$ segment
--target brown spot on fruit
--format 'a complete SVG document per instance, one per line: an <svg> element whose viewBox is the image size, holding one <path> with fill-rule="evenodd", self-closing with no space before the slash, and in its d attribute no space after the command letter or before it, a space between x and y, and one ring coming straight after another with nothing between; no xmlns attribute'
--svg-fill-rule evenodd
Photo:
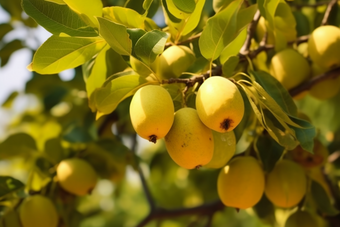
<svg viewBox="0 0 340 227"><path fill-rule="evenodd" d="M203 166L202 165L198 165L194 168L198 170L199 169Z"/></svg>
<svg viewBox="0 0 340 227"><path fill-rule="evenodd" d="M226 119L224 119L223 122L220 123L220 128L226 131L232 126L233 122L234 121L228 118Z"/></svg>

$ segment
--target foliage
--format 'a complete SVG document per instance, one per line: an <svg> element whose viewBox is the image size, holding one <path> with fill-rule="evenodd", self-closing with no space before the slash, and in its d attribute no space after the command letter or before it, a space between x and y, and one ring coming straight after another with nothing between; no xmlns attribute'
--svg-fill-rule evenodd
<svg viewBox="0 0 340 227"><path fill-rule="evenodd" d="M332 91L336 95L326 100L319 100L309 95L307 91L324 80L335 80L340 74L340 64L332 64L319 75L311 76L288 90L271 72L271 60L276 53L291 48L309 61L308 66L312 65L308 51L308 36L319 26L332 25L338 30L340 25L339 3L335 0L328 2L311 0L288 2L282 0L234 1L212 0L86 0L18 0L10 1L0 0L1 7L10 15L10 22L0 24L0 51L1 67L5 66L14 52L22 48L30 47L33 53L32 62L26 67L33 73L23 93L12 92L1 106L1 110L11 112L22 97L30 97L36 104L10 117L5 134L0 136L0 166L7 167L0 178L0 227L8 227L13 219L18 223L19 215L13 215L27 199L38 193L52 200L59 216L58 227L83 226L165 226L234 226L283 226L287 218L295 212L307 211L312 214L319 226L340 226L339 154L340 138L339 104L340 92ZM196 108L196 96L202 83L212 76L226 77L240 94L238 98L244 100L244 109L242 120L233 131L237 143L234 157L251 156L260 164L259 174L267 176L282 159L292 159L290 152L301 151L318 154L314 145L316 139L327 147L329 155L320 156L322 165L311 169L298 162L307 181L303 198L297 205L284 209L277 207L265 193L256 196L256 204L251 208L227 207L221 202L217 190L217 183L220 170L204 167L212 157L203 164L185 165L196 159L185 160L179 167L171 158L165 147L177 147L181 134L187 143L196 132L176 133L172 141L149 139L157 144L152 144L138 136L130 118L136 111L130 111L130 102L135 93L147 85L162 86L170 94L175 112L185 108ZM67 159L82 159L92 166L100 179L92 192L84 196L77 196L65 190L60 184L56 172L59 163ZM39 24L52 35L36 49L29 46L23 39L4 39L19 25L33 32ZM209 136L197 135L198 141L212 144L212 130L202 123L197 113L197 122ZM75 77L68 81L61 80L58 74L67 69L74 69ZM149 95L145 103L152 105L162 102L156 95ZM174 46L182 47L176 50L180 56L161 55ZM186 157L195 156L195 152L204 152L198 142ZM183 132L192 119L183 115L184 123L177 127ZM183 158L179 146L175 150L177 160ZM222 97L214 97L212 92L212 103L217 103ZM227 173L230 166L226 162L223 168ZM264 22L262 27L258 23L261 17ZM164 24L160 21L159 16L164 16ZM173 77L163 76L164 71ZM286 78L291 82L297 78ZM340 62L340 56L333 62Z"/></svg>

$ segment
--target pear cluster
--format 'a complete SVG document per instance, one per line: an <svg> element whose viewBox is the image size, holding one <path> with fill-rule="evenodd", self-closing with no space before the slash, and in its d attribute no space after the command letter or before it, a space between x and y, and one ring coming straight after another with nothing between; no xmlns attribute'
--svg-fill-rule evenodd
<svg viewBox="0 0 340 227"><path fill-rule="evenodd" d="M305 81L322 74L335 68L340 66L340 57L339 53L340 45L340 28L330 25L325 25L317 28L311 33L307 43L305 43L306 48L301 48L297 50L290 48L285 49L278 52L271 58L269 69L270 74L276 78L287 90L291 89L299 85ZM329 78L319 82L310 88L308 93L315 98L322 100L328 99L334 97L340 90L340 77ZM261 21L257 29L260 31L262 26ZM311 59L311 63L308 62L307 58ZM263 33L259 32L257 33L261 34ZM269 34L268 33L270 39L270 32Z"/></svg>
<svg viewBox="0 0 340 227"><path fill-rule="evenodd" d="M218 76L214 76L209 78L203 82L197 93L196 102L196 109L185 107L180 109L175 112L172 99L168 91L160 85L147 85L139 89L132 98L130 106L130 116L132 124L137 134L143 138L155 143L158 140L164 138L167 150L171 158L180 166L184 168L191 169L198 168L206 165L212 168L220 168L226 164L234 154L236 149L236 141L235 136L232 130L241 122L244 114L244 102L241 94L236 85L228 79Z"/></svg>

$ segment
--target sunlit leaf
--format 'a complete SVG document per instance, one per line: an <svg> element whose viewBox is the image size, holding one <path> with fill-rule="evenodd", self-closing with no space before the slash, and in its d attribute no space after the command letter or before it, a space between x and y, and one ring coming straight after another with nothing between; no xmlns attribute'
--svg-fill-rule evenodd
<svg viewBox="0 0 340 227"><path fill-rule="evenodd" d="M89 18L93 25L97 25L98 23L95 17L99 17L102 16L102 11L103 5L101 0L63 0L70 8L76 12L81 15L83 14L87 16Z"/></svg>
<svg viewBox="0 0 340 227"><path fill-rule="evenodd" d="M237 17L237 23L238 29L241 29L246 27L252 20L258 8L257 4L254 4L250 6L245 8L241 9L240 10Z"/></svg>
<svg viewBox="0 0 340 227"><path fill-rule="evenodd" d="M222 65L232 56L237 56L240 50L243 45L247 35L247 29L243 29L238 35L235 39L226 46L221 53L220 57L220 61Z"/></svg>
<svg viewBox="0 0 340 227"><path fill-rule="evenodd" d="M128 67L122 56L118 54L108 45L102 49L94 60L83 65L83 72L87 72L89 76L86 76L86 89L88 98L96 88L100 88L104 83L107 78L112 75L123 70Z"/></svg>
<svg viewBox="0 0 340 227"><path fill-rule="evenodd" d="M155 61L156 57L163 52L167 39L169 35L166 33L161 31L155 30L154 30L144 34L136 43L134 49L135 55L145 63L148 65Z"/></svg>
<svg viewBox="0 0 340 227"><path fill-rule="evenodd" d="M213 8L215 12L216 13L217 13L222 10L230 4L233 0L213 0Z"/></svg>
<svg viewBox="0 0 340 227"><path fill-rule="evenodd" d="M14 157L20 155L26 155L32 152L36 151L37 148L35 140L29 135L24 133L18 133L16 134L10 135L10 136L0 143L0 159L4 159Z"/></svg>
<svg viewBox="0 0 340 227"><path fill-rule="evenodd" d="M97 117L106 114L108 114L115 110L117 106L121 101L135 93L137 89L144 85L149 83L142 77L138 75L128 75L126 76L122 76L112 80L103 87L95 90L90 98L92 103L95 108L93 111L96 110L98 111Z"/></svg>
<svg viewBox="0 0 340 227"><path fill-rule="evenodd" d="M227 77L231 77L239 62L239 57L237 56L232 56L230 57L229 57L227 61L225 61L222 67L223 76L224 74Z"/></svg>
<svg viewBox="0 0 340 227"><path fill-rule="evenodd" d="M100 33L107 42L111 47L114 50L119 54L124 55L130 55L132 50L132 43L129 37L129 35L125 26L118 24L107 19L98 17L98 19L100 26Z"/></svg>
<svg viewBox="0 0 340 227"><path fill-rule="evenodd" d="M237 32L237 14L241 6L242 2L241 0L236 0L230 4L225 9L209 19L205 28L203 31L201 36L199 40L199 44L200 50L202 54L206 59L210 59L214 60L218 58L223 49L233 40Z"/></svg>
<svg viewBox="0 0 340 227"><path fill-rule="evenodd" d="M2 198L9 194L10 194L24 188L25 185L20 181L12 177L8 176L0 176L0 198Z"/></svg>
<svg viewBox="0 0 340 227"><path fill-rule="evenodd" d="M86 38L64 37L60 37L53 35L38 49L33 58L33 61L31 66L33 71L43 74L51 74L58 73L64 70L76 67L83 64L87 61L94 57L106 44L105 40L100 38Z"/></svg>
<svg viewBox="0 0 340 227"><path fill-rule="evenodd" d="M177 8L174 2L174 0L165 0L166 2L167 8L171 14L175 17L179 19L183 19L188 17L188 14L181 10Z"/></svg>
<svg viewBox="0 0 340 227"><path fill-rule="evenodd" d="M53 34L58 35L61 33L65 33L71 36L89 37L93 37L98 36L97 32L91 27L83 21L81 17L76 13L71 10L67 5L59 5L54 3L38 0L23 0L22 2L23 8L27 14L33 18L37 23Z"/></svg>
<svg viewBox="0 0 340 227"><path fill-rule="evenodd" d="M54 3L62 5L63 5L67 4L62 0L45 0L45 1Z"/></svg>
<svg viewBox="0 0 340 227"><path fill-rule="evenodd" d="M144 29L144 22L145 18L137 12L132 9L121 7L115 6L111 6L113 7L105 7L103 10L103 17L119 24L121 24L127 27L128 28L139 28Z"/></svg>
<svg viewBox="0 0 340 227"><path fill-rule="evenodd" d="M184 36L188 34L194 30L197 26L200 20L203 8L205 4L205 0L198 0L198 3L197 1L195 9L188 17L188 19L186 19L180 29L181 31L182 29L181 35Z"/></svg>

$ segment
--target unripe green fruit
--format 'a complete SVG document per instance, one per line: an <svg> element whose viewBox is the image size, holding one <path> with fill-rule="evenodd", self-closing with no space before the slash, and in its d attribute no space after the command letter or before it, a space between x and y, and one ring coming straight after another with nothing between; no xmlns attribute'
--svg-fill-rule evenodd
<svg viewBox="0 0 340 227"><path fill-rule="evenodd" d="M180 166L187 169L191 169L198 168L205 165L212 159L214 148L212 130L207 127L203 124L199 118L196 110L192 108L182 108L175 113L175 117L174 122L169 132L165 137L165 144L168 152L171 158Z"/></svg>
<svg viewBox="0 0 340 227"><path fill-rule="evenodd" d="M214 145L214 151L212 159L209 163L205 165L205 167L212 168L221 168L226 165L228 161L232 158L235 153L236 149L236 142L235 133L232 131L224 133L220 133L215 131L213 131Z"/></svg>
<svg viewBox="0 0 340 227"><path fill-rule="evenodd" d="M243 117L244 113L244 103L243 98L240 92L235 84L228 79L219 76L215 76L207 79L201 86L198 91L196 99L196 104L197 112L200 118L205 125L211 129L221 133L230 131L234 129L241 121Z"/></svg>
<svg viewBox="0 0 340 227"><path fill-rule="evenodd" d="M307 187L307 179L303 168L294 162L289 160L284 159L277 162L274 168L267 176L265 188L265 193L269 200L275 205L284 208L289 208L295 206L299 203L306 193Z"/></svg>
<svg viewBox="0 0 340 227"><path fill-rule="evenodd" d="M329 99L333 97L339 92L340 88L340 77L335 77L337 78L332 78L326 79L317 83L318 84L313 85L309 91L309 94L314 97L321 100ZM313 63L312 68L312 73L313 77L319 76L327 71L327 69L324 69L319 66Z"/></svg>
<svg viewBox="0 0 340 227"><path fill-rule="evenodd" d="M57 168L57 176L60 186L65 190L71 193L79 196L83 196L90 193L96 185L97 181L97 175L94 169L89 163L84 160L76 158L70 158L72 159L67 159L60 162Z"/></svg>
<svg viewBox="0 0 340 227"><path fill-rule="evenodd" d="M238 208L242 209L246 209L253 206L259 202L263 194L264 190L265 182L264 173L260 165L254 157L248 156L242 157L237 157L230 161L228 165L221 169L217 182L218 194L221 200L226 206Z"/></svg>
<svg viewBox="0 0 340 227"><path fill-rule="evenodd" d="M19 209L19 214L21 222L23 227L58 227L58 214L53 203L52 204L51 200L41 195L35 195L25 199L21 205Z"/></svg>
<svg viewBox="0 0 340 227"><path fill-rule="evenodd" d="M310 76L311 72L310 67L306 59L300 54L296 51L292 49L284 49L273 56L271 60L270 69L271 74L288 90L300 84Z"/></svg>
<svg viewBox="0 0 340 227"><path fill-rule="evenodd" d="M130 116L132 124L137 134L143 138L155 143L159 139L163 138L169 131L173 123L174 119L174 107L171 96L166 89L158 85L148 85L141 88L136 92L131 101L130 106Z"/></svg>
<svg viewBox="0 0 340 227"><path fill-rule="evenodd" d="M325 25L327 26L322 26L315 29L310 36L308 42L308 48L310 57L312 61L321 67L330 69L329 68L340 66L340 56L339 52L340 48L340 28L329 25Z"/></svg>
<svg viewBox="0 0 340 227"><path fill-rule="evenodd" d="M285 225L285 227L318 227L317 221L312 215L310 212L298 210L287 218Z"/></svg>
<svg viewBox="0 0 340 227"><path fill-rule="evenodd" d="M184 72L193 64L196 59L195 55L191 49L189 47L181 45L180 46L174 45L166 49L156 60L157 62L153 65L157 65L156 72L159 78L163 80L164 79L177 78Z"/></svg>

